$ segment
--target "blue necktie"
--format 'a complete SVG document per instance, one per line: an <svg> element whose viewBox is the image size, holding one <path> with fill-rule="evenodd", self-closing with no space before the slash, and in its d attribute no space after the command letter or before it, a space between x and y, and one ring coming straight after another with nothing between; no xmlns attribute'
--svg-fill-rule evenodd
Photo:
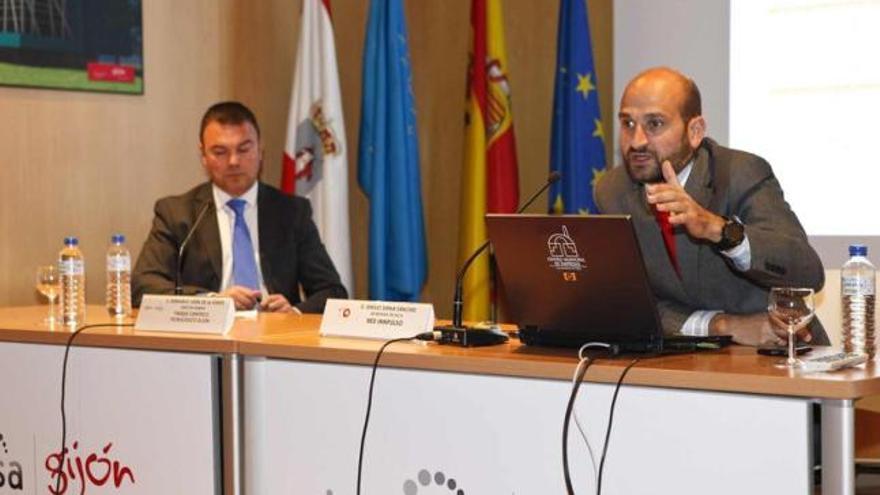
<svg viewBox="0 0 880 495"><path fill-rule="evenodd" d="M227 204L235 213L235 220L233 234L233 284L242 286L256 290L260 289L258 271L256 265L254 251L249 230L244 217L245 200L238 198L228 200Z"/></svg>

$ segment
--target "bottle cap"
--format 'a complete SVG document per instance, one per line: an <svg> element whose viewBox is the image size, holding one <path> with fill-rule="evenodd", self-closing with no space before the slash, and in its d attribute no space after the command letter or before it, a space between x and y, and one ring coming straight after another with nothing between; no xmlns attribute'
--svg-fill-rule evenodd
<svg viewBox="0 0 880 495"><path fill-rule="evenodd" d="M121 234L114 234L111 238L111 243L114 244L123 244L125 241L125 236Z"/></svg>
<svg viewBox="0 0 880 495"><path fill-rule="evenodd" d="M64 244L67 246L77 246L78 244L78 240L76 237L70 236L64 238Z"/></svg>
<svg viewBox="0 0 880 495"><path fill-rule="evenodd" d="M867 246L859 244L854 244L849 246L849 256L867 256Z"/></svg>

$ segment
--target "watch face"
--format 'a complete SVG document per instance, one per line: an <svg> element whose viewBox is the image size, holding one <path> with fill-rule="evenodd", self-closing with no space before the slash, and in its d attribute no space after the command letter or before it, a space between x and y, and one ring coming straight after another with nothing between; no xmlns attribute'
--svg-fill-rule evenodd
<svg viewBox="0 0 880 495"><path fill-rule="evenodd" d="M743 224L734 219L730 219L729 218L722 231L722 238L718 246L723 250L728 250L741 244L744 239L744 228Z"/></svg>

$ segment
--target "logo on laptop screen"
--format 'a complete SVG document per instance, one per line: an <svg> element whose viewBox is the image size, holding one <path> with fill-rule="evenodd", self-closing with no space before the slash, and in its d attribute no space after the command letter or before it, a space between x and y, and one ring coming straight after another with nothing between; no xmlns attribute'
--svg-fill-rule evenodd
<svg viewBox="0 0 880 495"><path fill-rule="evenodd" d="M563 272L564 281L576 281L577 277L574 273L584 270L587 266L584 258L579 255L578 249L574 240L569 234L567 227L563 225L562 232L554 233L547 240L548 254L547 260L550 267L555 270Z"/></svg>

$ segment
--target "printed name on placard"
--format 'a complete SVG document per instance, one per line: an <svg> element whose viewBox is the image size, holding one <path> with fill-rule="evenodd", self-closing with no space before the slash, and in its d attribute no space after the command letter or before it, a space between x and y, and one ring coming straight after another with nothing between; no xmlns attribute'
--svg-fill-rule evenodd
<svg viewBox="0 0 880 495"><path fill-rule="evenodd" d="M145 295L143 299L136 323L135 329L141 331L186 332L216 334L224 334L230 330L234 321L235 313L233 300L227 297L183 296Z"/></svg>
<svg viewBox="0 0 880 495"><path fill-rule="evenodd" d="M432 330L434 325L434 312L432 304L418 303L328 299L324 312L320 332L322 336L340 336L379 339L387 339L411 336Z"/></svg>

